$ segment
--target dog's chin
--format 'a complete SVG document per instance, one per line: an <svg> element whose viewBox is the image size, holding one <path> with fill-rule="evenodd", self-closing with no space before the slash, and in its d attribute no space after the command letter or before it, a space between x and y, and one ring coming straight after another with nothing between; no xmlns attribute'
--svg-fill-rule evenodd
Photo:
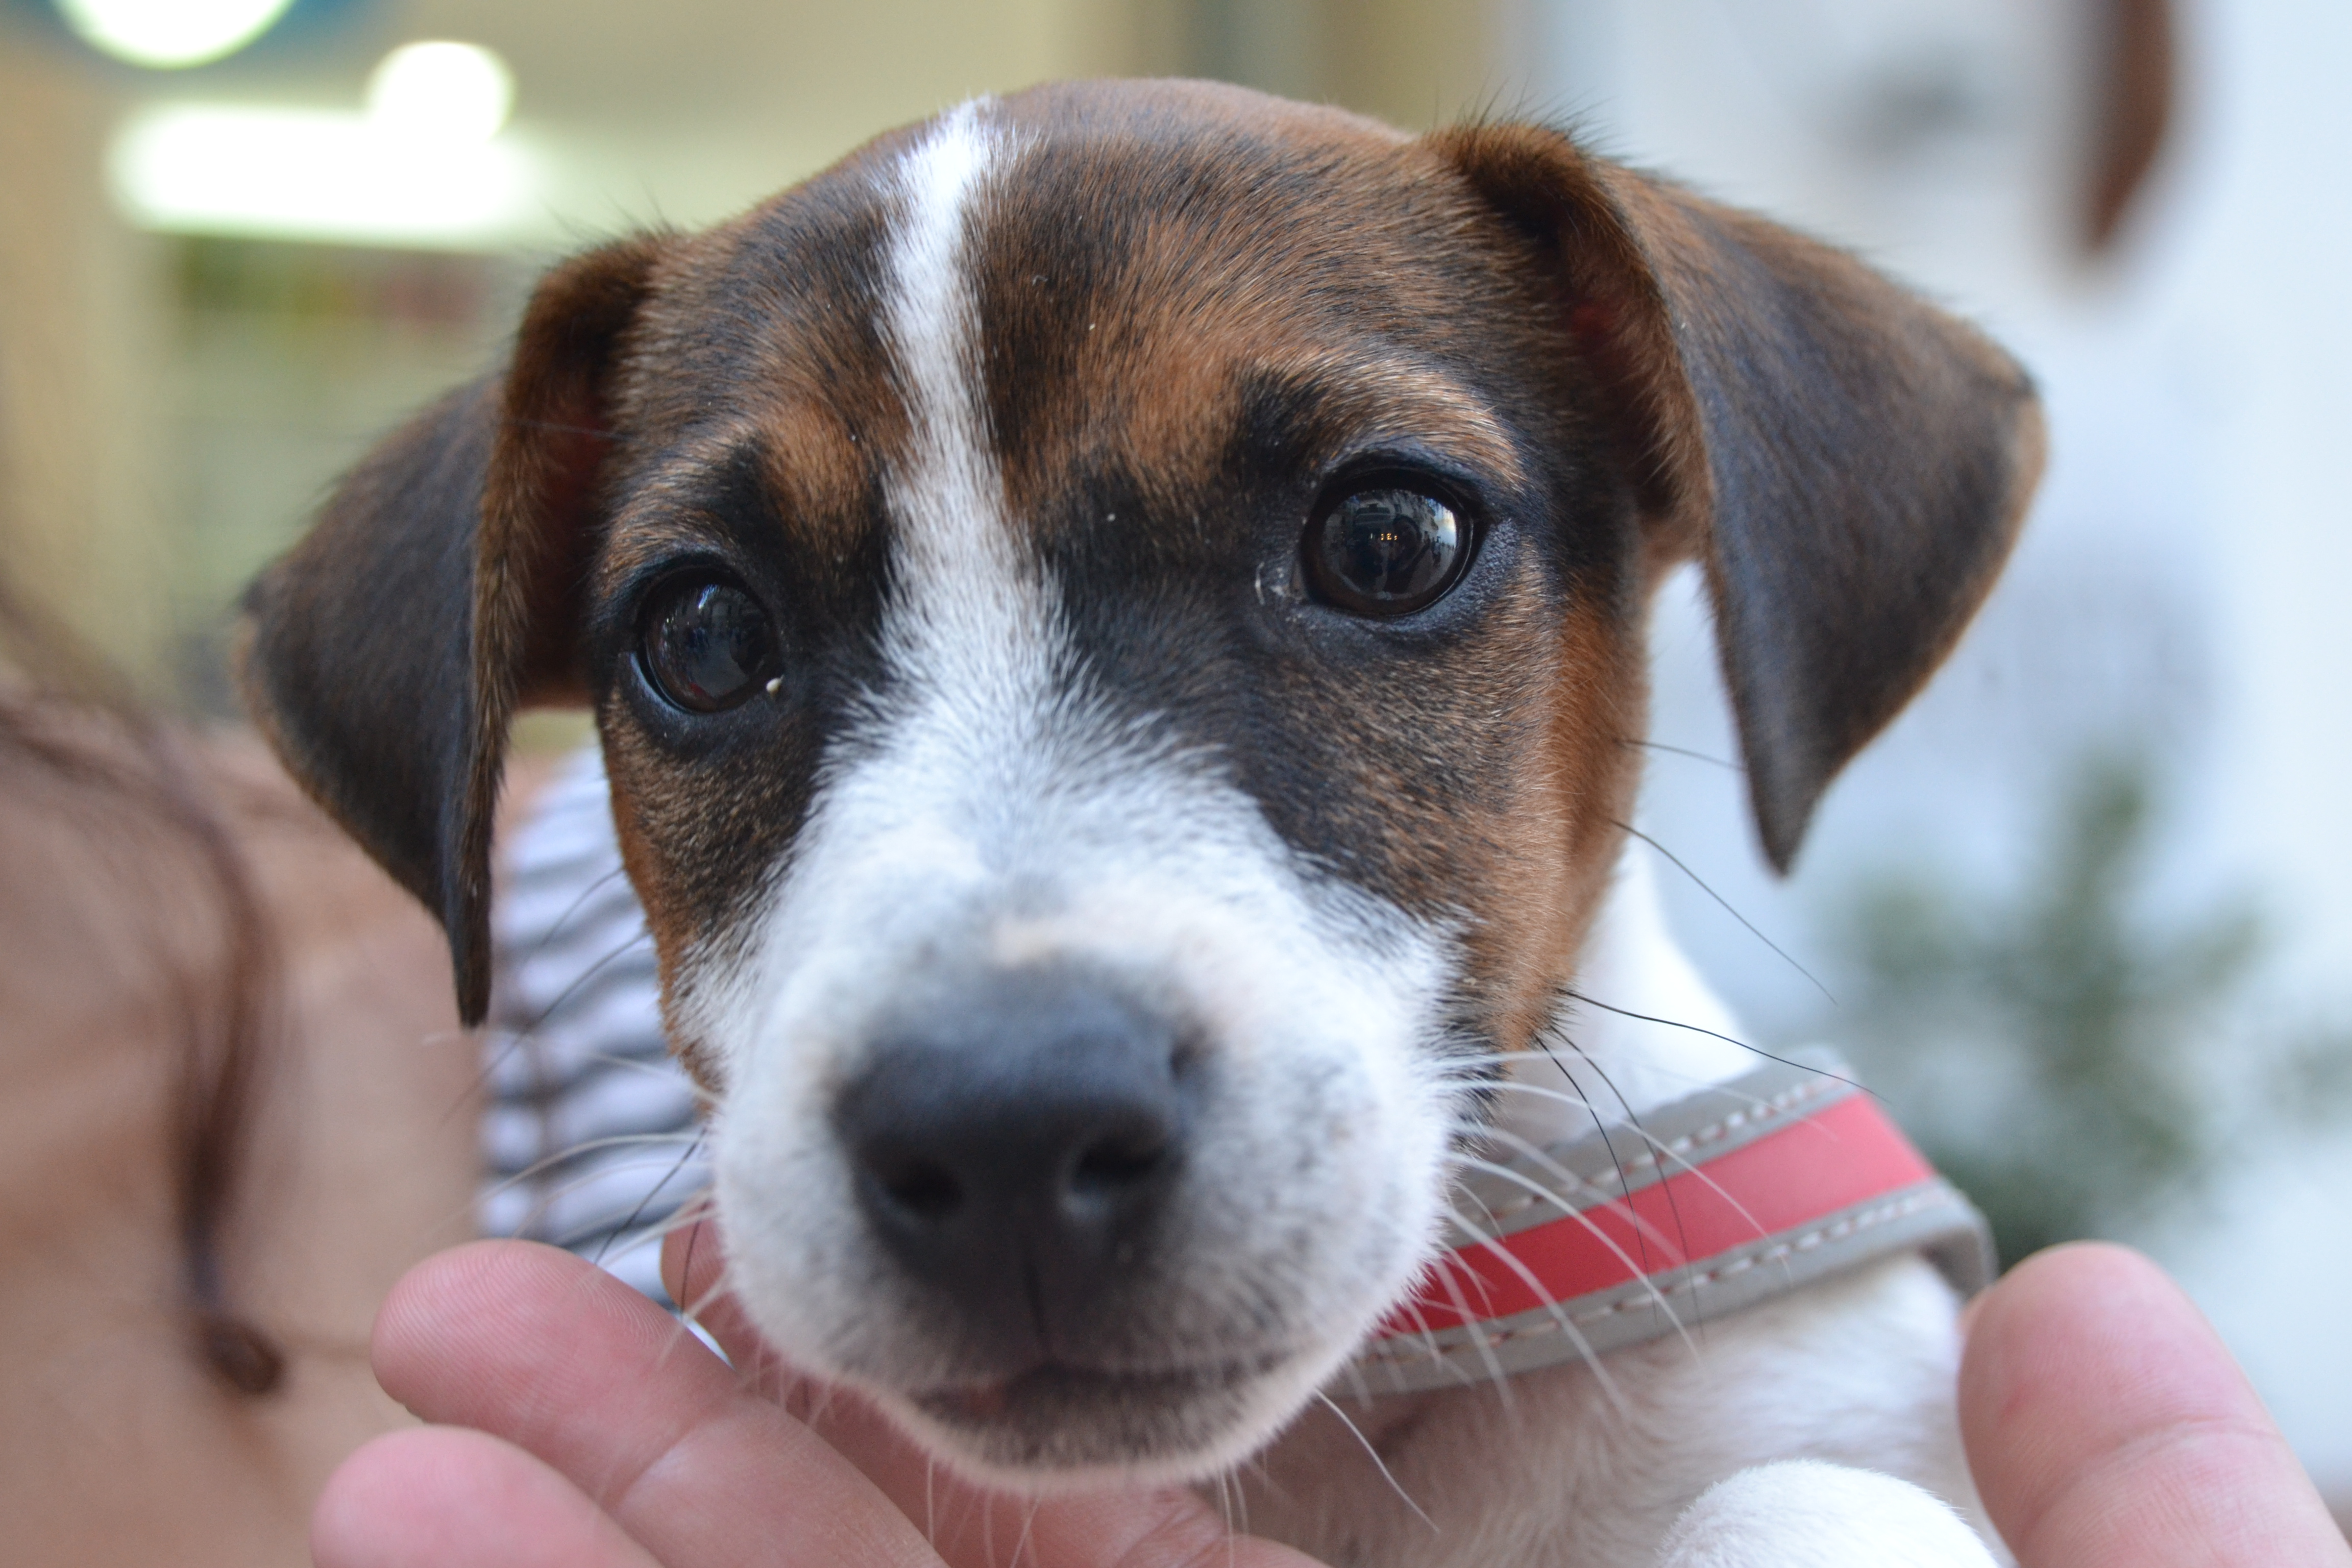
<svg viewBox="0 0 2352 1568"><path fill-rule="evenodd" d="M1303 1406L1328 1371L1322 1355L1287 1354L1264 1360L1167 1370L1103 1371L1045 1363L1003 1381L908 1394L877 1391L884 1408L940 1460L968 1478L992 1489L1037 1495L1117 1487L1181 1484L1199 1480L1228 1468L1260 1447Z"/></svg>

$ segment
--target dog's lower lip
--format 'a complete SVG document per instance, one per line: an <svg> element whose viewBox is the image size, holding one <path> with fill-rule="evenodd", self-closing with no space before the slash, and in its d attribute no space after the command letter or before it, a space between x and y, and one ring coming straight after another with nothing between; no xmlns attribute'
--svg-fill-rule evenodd
<svg viewBox="0 0 2352 1568"><path fill-rule="evenodd" d="M1147 1369L1103 1370L1046 1361L1008 1378L935 1389L910 1395L912 1403L938 1418L960 1424L981 1424L1001 1419L1026 1396L1076 1397L1126 1394L1181 1395L1221 1390L1264 1373L1284 1358L1274 1356L1256 1361Z"/></svg>
<svg viewBox="0 0 2352 1568"><path fill-rule="evenodd" d="M964 1422L983 1422L999 1417L1004 1413L1009 1402L1010 1381L998 1382L942 1390L916 1396L918 1404L941 1416L950 1416Z"/></svg>

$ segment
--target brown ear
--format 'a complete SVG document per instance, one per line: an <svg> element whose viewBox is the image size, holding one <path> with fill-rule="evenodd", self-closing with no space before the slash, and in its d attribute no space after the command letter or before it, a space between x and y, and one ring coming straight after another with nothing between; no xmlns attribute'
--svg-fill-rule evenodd
<svg viewBox="0 0 2352 1568"><path fill-rule="evenodd" d="M1585 154L1557 132L1525 126L1472 126L1435 133L1429 143L1536 249L1560 297L1567 331L1614 403L1620 445L1655 539L1675 557L1696 555L1704 564L1761 842L1774 867L1786 872L1826 784L1915 693L1955 642L2006 558L2041 468L2042 426L2030 378L1988 340L1842 252Z"/></svg>
<svg viewBox="0 0 2352 1568"><path fill-rule="evenodd" d="M241 679L247 704L296 778L393 875L441 919L451 945L460 1014L471 1025L486 1015L489 987L489 849L509 722L519 702L578 700L584 689L577 648L577 592L595 535L602 462L609 441L606 374L646 292L662 242L644 237L616 243L563 263L541 281L528 308L508 370L450 395L383 443L344 479L307 537L249 588Z"/></svg>

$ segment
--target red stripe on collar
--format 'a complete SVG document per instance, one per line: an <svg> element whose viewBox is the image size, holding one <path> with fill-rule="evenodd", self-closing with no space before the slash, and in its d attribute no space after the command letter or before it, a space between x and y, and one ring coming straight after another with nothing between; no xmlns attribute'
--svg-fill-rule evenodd
<svg viewBox="0 0 2352 1568"><path fill-rule="evenodd" d="M1836 1072L1792 1064L1774 1064L1645 1115L1641 1125L1488 1163L1457 1188L1457 1234L1353 1364L1358 1391L1444 1386L1599 1353L1660 1336L1885 1256L1926 1251L1965 1295L1990 1280L1991 1255L1982 1219L1931 1167L1881 1106Z"/></svg>
<svg viewBox="0 0 2352 1568"><path fill-rule="evenodd" d="M1469 1304L1483 1321L1607 1290L1640 1278L1686 1266L1933 1179L1934 1171L1874 1100L1852 1095L1727 1154L1637 1191L1628 1199L1596 1206L1443 1256L1411 1301L1391 1316L1383 1334L1415 1333L1471 1321L1456 1302Z"/></svg>

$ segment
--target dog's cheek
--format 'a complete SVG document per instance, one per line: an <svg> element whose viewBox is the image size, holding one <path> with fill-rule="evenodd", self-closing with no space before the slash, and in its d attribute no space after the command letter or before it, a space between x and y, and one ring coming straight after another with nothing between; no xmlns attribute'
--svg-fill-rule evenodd
<svg viewBox="0 0 2352 1568"><path fill-rule="evenodd" d="M1299 907L1277 883L1263 903L1237 899L1202 914L1180 971L1219 1047L1214 1065L1217 1093L1196 1135L1183 1237L1170 1251L1186 1273L1168 1284L1210 1341L1238 1324L1280 1318L1289 1345L1333 1364L1405 1289L1433 1248L1442 1215L1449 1143L1465 1099L1440 1046L1456 957L1447 934L1356 890L1326 884L1315 904Z"/></svg>
<svg viewBox="0 0 2352 1568"><path fill-rule="evenodd" d="M1463 934L1468 993L1476 998L1480 1032L1502 1051L1524 1050L1555 1014L1559 977L1570 973L1610 885L1642 771L1638 741L1646 731L1646 690L1639 618L1602 606L1573 610L1555 634L1559 650L1557 674L1516 765L1510 810L1496 815L1486 829L1500 871L1484 886Z"/></svg>
<svg viewBox="0 0 2352 1568"><path fill-rule="evenodd" d="M624 721L606 725L616 831L631 879L643 891L647 924L658 955L665 1025L675 1052L714 1100L705 1126L727 1259L726 1285L780 1353L803 1367L833 1371L857 1359L862 1347L841 1331L871 1320L889 1284L865 1247L848 1177L822 1110L839 1075L823 1037L803 1030L788 1037L775 1028L778 999L795 972L793 937L780 931L776 898L739 897L732 910L701 911L678 896L671 842L692 806L664 775L663 756ZM751 889L785 883L788 860L782 851L744 879ZM667 811L648 810L641 792L670 796Z"/></svg>
<svg viewBox="0 0 2352 1568"><path fill-rule="evenodd" d="M746 1063L737 1091L714 1117L711 1130L715 1194L723 1223L729 1289L771 1345L790 1363L835 1377L871 1360L871 1350L856 1330L885 1310L892 1293L871 1248L866 1246L845 1164L835 1156L821 1123L777 1112L803 1096L778 1092L764 1055Z"/></svg>
<svg viewBox="0 0 2352 1568"><path fill-rule="evenodd" d="M730 1288L769 1342L791 1363L818 1374L880 1388L936 1386L969 1374L952 1360L953 1325L940 1322L869 1235L830 1111L865 1057L869 1010L896 991L890 957L905 947L903 925L952 904L962 856L952 842L920 831L868 837L844 830L845 818L857 818L855 785L838 784L819 801L790 865L776 867L753 916L680 965L677 1010L712 1051L728 1089L710 1123L714 1186L728 1250Z"/></svg>
<svg viewBox="0 0 2352 1568"><path fill-rule="evenodd" d="M1186 1258L1195 1276L1185 1283L1210 1334L1278 1314L1294 1354L1251 1386L1216 1439L1186 1458L1180 1479L1194 1480L1246 1459L1285 1427L1412 1288L1436 1247L1445 1214L1452 1140L1467 1099L1434 1040L1439 1032L1432 999L1444 991L1443 946L1431 941L1413 952L1390 947L1360 965L1324 956L1324 984L1295 987L1242 1032L1225 1065L1225 1115L1197 1152L1206 1171L1237 1176L1207 1188Z"/></svg>
<svg viewBox="0 0 2352 1568"><path fill-rule="evenodd" d="M666 860L648 834L642 794L643 766L631 766L627 742L614 743L615 725L606 718L601 725L607 739L607 781L615 835L625 873L637 896L656 957L665 1034L672 1052L702 1089L717 1094L724 1082L719 1058L701 1021L701 1010L692 1005L693 980L703 966L694 963L696 925L666 874Z"/></svg>
<svg viewBox="0 0 2352 1568"><path fill-rule="evenodd" d="M852 1376L884 1363L918 1379L945 1376L945 1363L924 1363L919 1337L876 1331L901 1317L903 1290L866 1232L850 1174L825 1112L843 1075L844 1043L804 1028L779 1029L774 933L746 939L732 960L703 967L686 989L697 1028L716 1048L729 1089L709 1123L714 1188L727 1254L727 1286L770 1344L791 1363L824 1376Z"/></svg>

